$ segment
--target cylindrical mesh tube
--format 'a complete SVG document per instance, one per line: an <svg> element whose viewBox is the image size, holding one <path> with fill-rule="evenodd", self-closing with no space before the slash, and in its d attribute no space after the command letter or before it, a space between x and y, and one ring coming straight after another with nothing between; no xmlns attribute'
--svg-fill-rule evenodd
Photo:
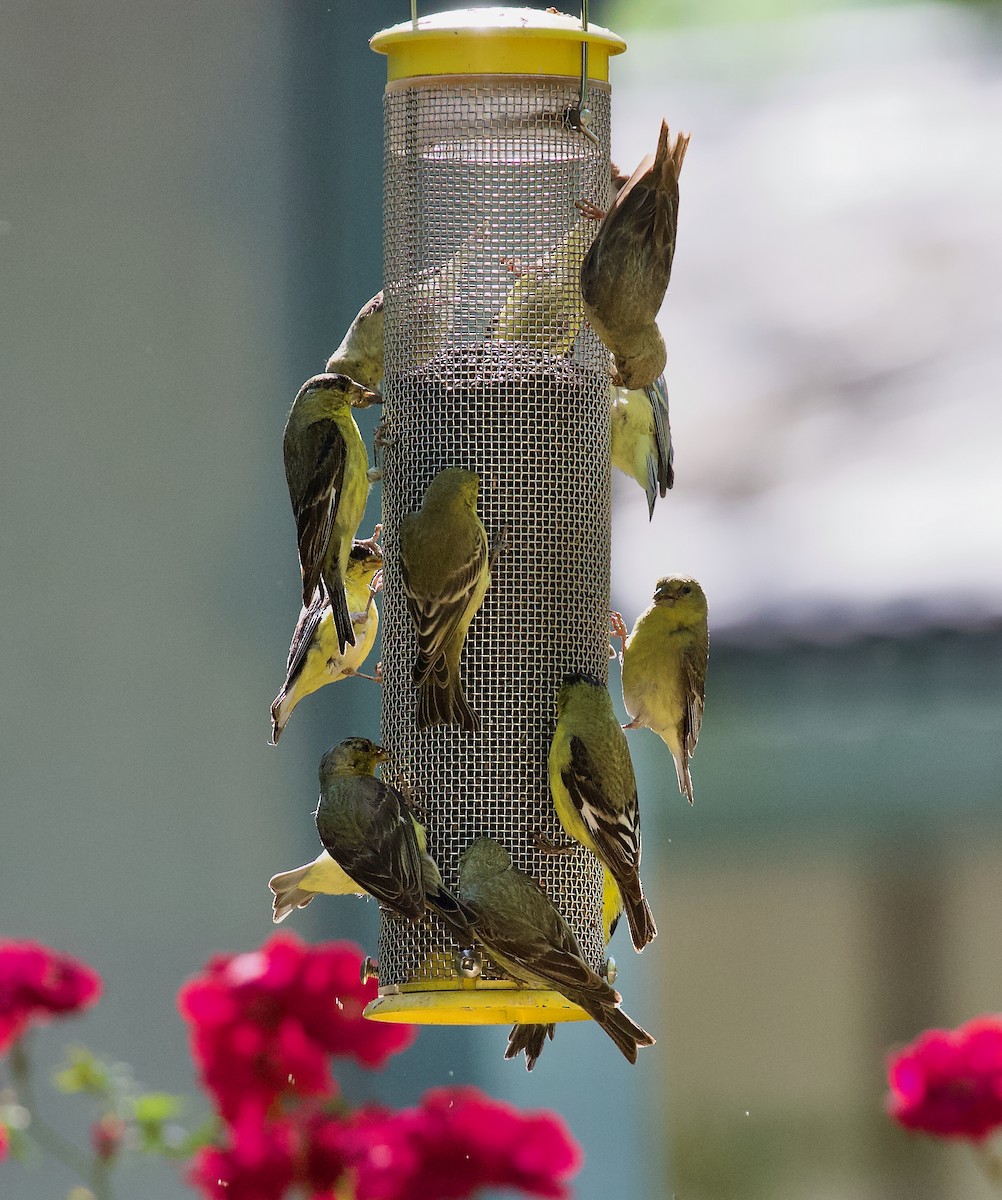
<svg viewBox="0 0 1002 1200"><path fill-rule="evenodd" d="M541 853L535 838L563 839L548 790L547 761L560 682L571 671L607 676L610 550L609 355L582 322L576 270L597 225L581 218L574 201L588 199L604 207L609 195L609 92L592 83L589 96L597 145L564 123L563 114L578 101L579 81L556 77L462 76L390 83L385 95L385 326L383 523L384 565L382 742L393 755L383 774L411 797L447 885L456 888L458 857L476 836L490 835L508 848L516 865L540 881L568 921L593 968L603 959L601 912L602 873L594 857L580 848L566 856ZM398 534L401 518L419 508L427 485L439 469L463 466L481 475L479 512L492 541L507 533L485 602L472 623L460 667L467 699L483 724L476 735L443 725L420 732L416 727L415 634L402 591ZM384 915L378 952L382 989L456 979L453 937L436 918L415 925ZM511 291L521 285L522 311L512 320Z"/></svg>

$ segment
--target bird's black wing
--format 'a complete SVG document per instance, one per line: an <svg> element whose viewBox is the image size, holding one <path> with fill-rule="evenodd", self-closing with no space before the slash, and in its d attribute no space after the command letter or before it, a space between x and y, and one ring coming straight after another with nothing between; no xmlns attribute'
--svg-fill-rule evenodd
<svg viewBox="0 0 1002 1200"><path fill-rule="evenodd" d="M632 785L632 801L620 812L610 800L603 786L602 774L581 738L573 735L570 740L570 763L561 771L561 778L573 804L590 833L599 851L599 857L608 865L614 876L619 874L618 868L624 866L633 872L639 863L641 851L638 808L635 781Z"/></svg>
<svg viewBox="0 0 1002 1200"><path fill-rule="evenodd" d="M302 611L291 641L287 665L287 687L299 672L307 656L310 644L322 619L330 606L322 580L308 606Z"/></svg>
<svg viewBox="0 0 1002 1200"><path fill-rule="evenodd" d="M484 569L488 555L486 537L478 540L475 554L442 575L438 589L432 595L418 594L412 585L405 557L401 558L403 587L408 607L416 628L418 655L414 670L414 682L419 685L425 682L439 665L465 614L471 597Z"/></svg>
<svg viewBox="0 0 1002 1200"><path fill-rule="evenodd" d="M298 495L292 499L297 525L299 552L303 576L303 601L307 606L320 581L343 485L347 453L345 438L334 418L324 418L311 423L303 433L300 457L312 466Z"/></svg>
<svg viewBox="0 0 1002 1200"><path fill-rule="evenodd" d="M339 819L349 825L353 832L350 838L342 837L336 824L329 822L318 828L325 848L353 881L397 915L417 921L425 911L425 894L422 867L422 856L411 816L395 789L375 777L359 776L351 778L349 799L342 802Z"/></svg>

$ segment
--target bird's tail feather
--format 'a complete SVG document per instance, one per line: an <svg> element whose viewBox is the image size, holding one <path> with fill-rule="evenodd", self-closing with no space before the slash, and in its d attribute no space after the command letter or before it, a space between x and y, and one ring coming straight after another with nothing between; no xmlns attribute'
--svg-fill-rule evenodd
<svg viewBox="0 0 1002 1200"><path fill-rule="evenodd" d="M654 457L649 455L647 458L647 483L645 488L649 511L649 520L652 520L658 490L656 468L656 463Z"/></svg>
<svg viewBox="0 0 1002 1200"><path fill-rule="evenodd" d="M343 584L339 570L335 564L325 576L325 582L332 609L332 613L340 650L342 655L347 645L355 645L356 641Z"/></svg>
<svg viewBox="0 0 1002 1200"><path fill-rule="evenodd" d="M272 704L271 709L272 730L271 745L277 745L280 737L288 721L296 702L288 703L290 698L284 687Z"/></svg>
<svg viewBox="0 0 1002 1200"><path fill-rule="evenodd" d="M655 1045L655 1039L618 1007L602 1006L598 1011L591 1014L624 1055L631 1063L635 1063L639 1046Z"/></svg>
<svg viewBox="0 0 1002 1200"><path fill-rule="evenodd" d="M690 805L694 804L693 795L693 788L691 776L687 759L684 756L680 759L675 757L675 763L680 793L686 796Z"/></svg>
<svg viewBox="0 0 1002 1200"><path fill-rule="evenodd" d="M671 437L667 387L662 373L655 382L647 387L645 391L651 406L654 423L655 443L657 454L656 469L658 488L662 497L672 488L674 481L673 458L674 453Z"/></svg>
<svg viewBox="0 0 1002 1200"><path fill-rule="evenodd" d="M634 946L639 953L657 936L656 924L638 879L635 886L626 891L621 885L621 892Z"/></svg>
<svg viewBox="0 0 1002 1200"><path fill-rule="evenodd" d="M430 676L419 688L417 724L420 730L441 724L457 724L470 733L480 730L480 719L467 704L459 679L449 680L444 684Z"/></svg>
<svg viewBox="0 0 1002 1200"><path fill-rule="evenodd" d="M313 898L313 893L301 889L299 885L310 867L301 867L288 872L278 873L270 879L269 886L274 893L273 912L273 922L277 924L284 920L294 909L307 906Z"/></svg>
<svg viewBox="0 0 1002 1200"><path fill-rule="evenodd" d="M516 1023L511 1029L504 1057L509 1060L524 1051L526 1060L526 1070L531 1071L543 1049L547 1037L552 1040L555 1030L555 1024L532 1024Z"/></svg>

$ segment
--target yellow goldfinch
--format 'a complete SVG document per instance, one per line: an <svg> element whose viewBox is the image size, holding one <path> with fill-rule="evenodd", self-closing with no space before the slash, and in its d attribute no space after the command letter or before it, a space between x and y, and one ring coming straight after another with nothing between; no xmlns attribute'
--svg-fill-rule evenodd
<svg viewBox="0 0 1002 1200"><path fill-rule="evenodd" d="M636 782L626 738L612 708L607 688L589 675L567 675L558 693L558 719L549 754L550 789L556 811L566 834L593 852L619 888L635 948L640 952L656 935L656 927L640 882L641 840Z"/></svg>
<svg viewBox="0 0 1002 1200"><path fill-rule="evenodd" d="M594 234L594 226L589 219L578 219L560 243L535 263L522 267L509 260L509 268L520 275L509 293L497 319L494 333L498 340L521 343L550 354L562 356L569 352L583 323L583 310L578 278L584 256Z"/></svg>
<svg viewBox="0 0 1002 1200"><path fill-rule="evenodd" d="M611 457L613 466L634 479L646 491L650 520L658 495L664 497L674 483L673 454L669 421L667 392L663 374L651 386L631 391L611 385Z"/></svg>
<svg viewBox="0 0 1002 1200"><path fill-rule="evenodd" d="M356 642L342 653L338 647L331 608L323 586L319 587L309 607L302 609L290 646L285 683L271 705L272 743L277 743L293 711L301 700L327 684L358 674L373 646L378 629L379 613L374 600L380 581L375 578L382 567L382 553L374 539L354 541L348 562L345 581L346 598Z"/></svg>
<svg viewBox="0 0 1002 1200"><path fill-rule="evenodd" d="M363 397L352 398L353 407L365 407L379 400L376 391L383 375L384 339L384 296L381 290L362 307L352 322L342 341L327 362L326 373L345 375L363 386L373 398L363 401Z"/></svg>
<svg viewBox="0 0 1002 1200"><path fill-rule="evenodd" d="M429 904L466 938L467 932L455 900L444 888L439 868L426 851L425 829L411 814L400 792L374 775L377 765L389 760L389 753L367 739L353 736L327 751L320 762L319 777L321 790L316 819L319 836L326 851L352 881L395 915L414 921L419 920Z"/></svg>
<svg viewBox="0 0 1002 1200"><path fill-rule="evenodd" d="M420 511L402 518L399 537L403 588L417 635L417 654L412 676L418 691L417 725L420 730L438 724L458 724L465 730L477 732L481 723L465 699L458 667L467 631L484 598L490 583L490 559L486 532L477 512L479 475L461 468L449 468L438 473L428 486Z"/></svg>
<svg viewBox="0 0 1002 1200"><path fill-rule="evenodd" d="M328 374L313 377L302 386L293 404L285 427L283 446L286 476L298 533L298 545L303 581L303 605L308 608L322 579L325 585L332 609L340 652L355 639L343 585L349 556L368 496L368 455L350 410L353 397L364 402L371 393L344 375Z"/></svg>
<svg viewBox="0 0 1002 1200"><path fill-rule="evenodd" d="M638 618L625 644L622 659L623 701L631 719L626 728L647 727L659 735L673 754L680 790L692 804L693 791L689 765L701 728L708 657L707 600L701 587L695 579L667 577L657 582L652 605Z"/></svg>
<svg viewBox="0 0 1002 1200"><path fill-rule="evenodd" d="M476 287L476 280L471 270L483 241L483 227L477 227L447 260L409 275L396 285L396 328L400 344L406 345L416 364L424 363L440 352L449 342L457 323L457 306L464 292Z"/></svg>
<svg viewBox="0 0 1002 1200"><path fill-rule="evenodd" d="M631 390L652 385L664 369L667 351L655 321L669 283L676 236L680 173L689 138L679 134L671 145L668 125L662 121L657 153L642 160L605 215L590 204L577 205L587 216L605 217L586 255L580 271L580 286L586 316L596 333L613 354L619 378L616 382Z"/></svg>
<svg viewBox="0 0 1002 1200"><path fill-rule="evenodd" d="M635 1063L638 1047L654 1044L654 1039L620 1010L621 996L585 963L574 935L549 897L535 881L514 866L508 851L490 838L476 838L459 861L459 898L471 932L484 947L491 959L512 977L531 986L554 989L581 1008L600 1025L628 1060ZM547 1025L515 1026L510 1034L508 1058L522 1048L531 1051L534 1064L548 1032Z"/></svg>
<svg viewBox="0 0 1002 1200"><path fill-rule="evenodd" d="M269 886L274 894L273 909L273 920L276 924L281 922L295 909L307 906L316 894L335 895L366 894L362 888L346 875L340 866L324 851L311 863L293 870L276 874L269 880Z"/></svg>

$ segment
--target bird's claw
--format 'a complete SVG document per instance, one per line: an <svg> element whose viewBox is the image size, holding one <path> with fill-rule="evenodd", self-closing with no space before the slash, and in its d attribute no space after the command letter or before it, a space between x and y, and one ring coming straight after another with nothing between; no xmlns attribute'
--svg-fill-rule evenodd
<svg viewBox="0 0 1002 1200"><path fill-rule="evenodd" d="M589 201L583 200L575 201L575 206L582 215L587 218L598 221L603 221L607 214L607 211L600 208L596 205Z"/></svg>
<svg viewBox="0 0 1002 1200"><path fill-rule="evenodd" d="M547 838L538 830L534 830L532 840L541 853L549 855L568 855L574 853L577 848L577 843L572 842L568 843L555 841Z"/></svg>
<svg viewBox="0 0 1002 1200"><path fill-rule="evenodd" d="M381 534L383 527L382 523L377 523L374 528L372 533L368 539L355 539L355 545L364 546L373 551L381 555L382 551L377 539Z"/></svg>
<svg viewBox="0 0 1002 1200"><path fill-rule="evenodd" d="M373 437L373 454L374 466L367 471L367 477L370 483L375 483L381 481L383 477L383 467L379 461L381 452L388 446L394 445L396 440L388 435L389 425L385 417L376 426Z"/></svg>
<svg viewBox="0 0 1002 1200"><path fill-rule="evenodd" d="M510 541L510 526L505 525L495 539L490 551L488 566L488 571L493 571L497 560L501 553L508 548Z"/></svg>
<svg viewBox="0 0 1002 1200"><path fill-rule="evenodd" d="M369 586L369 595L364 614L367 617L375 600L376 595L382 590L383 584L383 570L379 569L375 573ZM377 526L377 530L381 529L381 526Z"/></svg>
<svg viewBox="0 0 1002 1200"><path fill-rule="evenodd" d="M397 788L408 810L421 818L423 823L427 820L428 814L427 807L420 802L415 798L412 786L406 779L402 779L397 783Z"/></svg>
<svg viewBox="0 0 1002 1200"><path fill-rule="evenodd" d="M623 660L623 654L625 650L625 644L627 637L627 630L625 622L621 614L614 610L610 612L611 628L611 636L612 640L618 640L621 644L621 648L617 655L614 646L610 645L610 658L618 658L621 664Z"/></svg>
<svg viewBox="0 0 1002 1200"><path fill-rule="evenodd" d="M373 443L374 453L378 451L386 446L395 444L395 439L388 435L389 423L384 417L377 425L374 431Z"/></svg>

